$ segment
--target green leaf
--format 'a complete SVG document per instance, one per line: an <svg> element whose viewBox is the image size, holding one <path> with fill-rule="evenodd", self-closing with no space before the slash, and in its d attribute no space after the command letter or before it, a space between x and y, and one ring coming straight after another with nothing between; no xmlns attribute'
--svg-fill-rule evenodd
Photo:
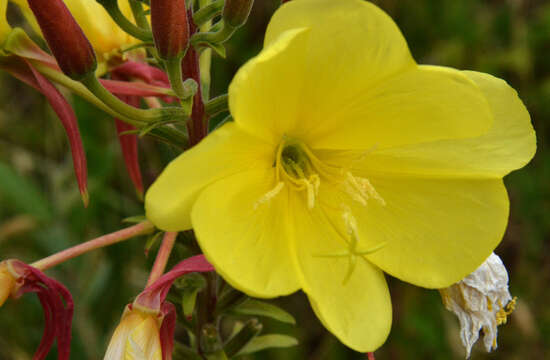
<svg viewBox="0 0 550 360"><path fill-rule="evenodd" d="M253 299L250 299L234 307L230 312L235 315L243 315L262 316L271 318L279 321L285 323L292 324L296 324L296 322L292 315L278 307L269 303Z"/></svg>
<svg viewBox="0 0 550 360"><path fill-rule="evenodd" d="M45 221L51 218L51 208L36 186L32 182L16 173L13 169L0 161L0 193L1 203L13 206L16 210L30 215L34 217L38 220Z"/></svg>
<svg viewBox="0 0 550 360"><path fill-rule="evenodd" d="M271 334L269 335L257 336L248 343L237 355L238 356L252 353L271 348L285 348L294 346L298 345L298 340L295 338L290 336L278 334Z"/></svg>

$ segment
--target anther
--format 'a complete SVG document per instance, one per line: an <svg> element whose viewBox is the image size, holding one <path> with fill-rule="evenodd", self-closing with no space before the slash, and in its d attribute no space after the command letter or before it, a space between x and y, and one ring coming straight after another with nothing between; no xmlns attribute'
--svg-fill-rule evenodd
<svg viewBox="0 0 550 360"><path fill-rule="evenodd" d="M268 202L279 194L285 185L284 182L278 182L275 187L266 193L261 197L254 203L254 210L256 210L259 206Z"/></svg>

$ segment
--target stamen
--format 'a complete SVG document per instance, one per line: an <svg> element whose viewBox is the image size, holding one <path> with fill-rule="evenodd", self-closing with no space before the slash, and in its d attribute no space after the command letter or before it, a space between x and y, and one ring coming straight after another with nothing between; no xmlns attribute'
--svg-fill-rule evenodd
<svg viewBox="0 0 550 360"><path fill-rule="evenodd" d="M274 188L266 193L261 197L254 203L254 210L255 210L261 205L267 203L281 192L285 184L284 182L278 182Z"/></svg>
<svg viewBox="0 0 550 360"><path fill-rule="evenodd" d="M499 303L500 309L497 313L496 316L497 325L506 324L507 322L507 318L515 309L516 305L517 297L515 297L504 307L503 307L499 299Z"/></svg>
<svg viewBox="0 0 550 360"><path fill-rule="evenodd" d="M371 197L377 200L381 205L385 206L387 204L382 197L378 193L368 179L354 176L351 172L347 171L345 175L346 176L345 187L346 191L352 198L354 200L365 206L367 205L367 200Z"/></svg>

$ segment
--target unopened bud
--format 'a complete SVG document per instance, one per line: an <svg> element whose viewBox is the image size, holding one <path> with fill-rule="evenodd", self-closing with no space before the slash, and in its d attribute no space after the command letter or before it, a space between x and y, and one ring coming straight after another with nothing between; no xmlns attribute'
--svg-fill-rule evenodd
<svg viewBox="0 0 550 360"><path fill-rule="evenodd" d="M235 28L242 26L247 20L253 6L254 0L225 0L222 17L225 23Z"/></svg>
<svg viewBox="0 0 550 360"><path fill-rule="evenodd" d="M154 41L160 57L165 60L183 56L189 44L189 26L185 0L151 0L151 23Z"/></svg>
<svg viewBox="0 0 550 360"><path fill-rule="evenodd" d="M63 73L75 80L79 80L96 69L97 63L94 51L90 43L62 0L28 0L29 5L36 18L46 40Z"/></svg>

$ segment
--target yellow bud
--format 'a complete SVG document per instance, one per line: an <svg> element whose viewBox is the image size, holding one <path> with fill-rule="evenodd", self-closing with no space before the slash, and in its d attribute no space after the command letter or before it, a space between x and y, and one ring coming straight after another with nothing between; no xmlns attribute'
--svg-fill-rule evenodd
<svg viewBox="0 0 550 360"><path fill-rule="evenodd" d="M8 269L5 262L1 262L0 265L0 306L2 306L7 299L14 288L16 283L16 281L14 277Z"/></svg>
<svg viewBox="0 0 550 360"><path fill-rule="evenodd" d="M144 311L140 309L127 307L118 326L115 331L109 344L104 360L120 360L139 359L162 360L162 351L159 332L160 330L161 320L157 313Z"/></svg>

